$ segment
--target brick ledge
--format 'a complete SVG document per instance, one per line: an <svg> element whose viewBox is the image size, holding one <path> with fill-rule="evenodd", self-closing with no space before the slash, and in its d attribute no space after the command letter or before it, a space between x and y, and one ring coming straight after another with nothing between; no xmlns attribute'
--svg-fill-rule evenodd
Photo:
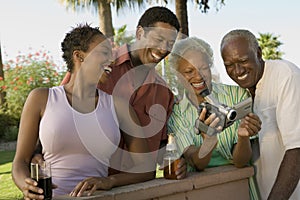
<svg viewBox="0 0 300 200"><path fill-rule="evenodd" d="M227 165L229 166L224 166L212 168L208 168L201 172L194 172L189 174L185 179L179 180L167 180L163 178L160 178L145 182L137 184L133 184L115 188L109 191L97 191L94 195L90 197L86 197L74 198L66 196L56 197L52 199L56 200L67 200L74 199L79 200L83 199L94 200L122 200L126 199L135 200L143 200L156 198L173 195L177 193L182 193L194 190L200 190L204 188L211 187L241 180L246 179L254 174L253 167L237 168L232 165Z"/></svg>

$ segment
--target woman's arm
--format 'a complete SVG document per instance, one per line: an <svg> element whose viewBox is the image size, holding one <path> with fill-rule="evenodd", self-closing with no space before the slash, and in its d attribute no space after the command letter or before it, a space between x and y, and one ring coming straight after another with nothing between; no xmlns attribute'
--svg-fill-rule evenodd
<svg viewBox="0 0 300 200"><path fill-rule="evenodd" d="M190 146L186 148L188 149L183 153L184 157L189 164L194 167L198 170L200 171L204 170L207 166L211 158L212 152L213 149L206 154L205 157L204 157L200 159L198 156L199 152L201 148L201 146L199 147L197 147L193 145Z"/></svg>
<svg viewBox="0 0 300 200"><path fill-rule="evenodd" d="M36 187L37 183L30 178L30 174L29 167L32 155L36 145L38 138L39 125L41 117L47 101L48 93L48 89L38 88L40 89L34 89L29 95L24 105L21 117L18 136L16 152L13 162L12 171L12 176L14 181L17 186L23 193L25 198L30 199L42 199L38 197L43 197L43 195L37 195L29 192L30 190L42 194L42 191Z"/></svg>

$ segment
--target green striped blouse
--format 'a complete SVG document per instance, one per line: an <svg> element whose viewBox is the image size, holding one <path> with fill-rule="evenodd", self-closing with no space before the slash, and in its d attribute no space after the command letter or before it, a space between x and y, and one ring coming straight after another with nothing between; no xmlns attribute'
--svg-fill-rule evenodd
<svg viewBox="0 0 300 200"><path fill-rule="evenodd" d="M184 94L183 97L179 102L174 104L173 110L168 122L168 132L174 134L176 140L179 153L183 154L184 150L191 145L201 146L203 140L201 136L195 134L194 128L194 124L199 115L196 108ZM232 164L232 160L233 158L232 154L233 146L237 143L238 137L237 130L240 122L236 121L234 124L227 128L221 133L217 135L219 141L216 148L214 150L210 161L208 167L222 166L223 165ZM249 97L250 95L247 90L244 89L237 86L220 84L215 84L214 82L213 86L212 95L221 103L227 105L231 107L236 104ZM254 184L252 179L249 184L250 184L251 192L250 190L251 199L258 199L256 193L255 186L251 184ZM188 164L188 172L195 171L197 170Z"/></svg>

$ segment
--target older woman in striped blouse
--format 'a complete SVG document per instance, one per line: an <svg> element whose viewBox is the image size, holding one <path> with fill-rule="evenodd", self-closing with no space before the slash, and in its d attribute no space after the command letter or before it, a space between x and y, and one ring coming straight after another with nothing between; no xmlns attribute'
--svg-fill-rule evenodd
<svg viewBox="0 0 300 200"><path fill-rule="evenodd" d="M199 115L197 108L205 99L200 94L207 86L210 90L213 97L221 103L230 106L234 105L251 96L246 90L236 86L212 83L211 67L213 66L213 52L209 44L202 40L195 37L191 37L179 41L175 44L169 58L169 66L176 71L176 76L181 84L176 86L177 90L179 87L178 101L174 105L172 113L168 122L168 126L169 132L174 134L179 151L188 163L188 171L200 171L207 167L212 167L233 164L237 167L244 167L251 161L252 152L250 140L251 136L255 136L261 128L261 122L257 115L251 113L239 121L234 122L234 124L212 137L202 132L199 136L195 132L194 126L197 119L212 127L216 126L220 119L213 114L206 118L205 115L207 111L205 108ZM252 177L249 182L250 186L250 194L251 199L260 199Z"/></svg>

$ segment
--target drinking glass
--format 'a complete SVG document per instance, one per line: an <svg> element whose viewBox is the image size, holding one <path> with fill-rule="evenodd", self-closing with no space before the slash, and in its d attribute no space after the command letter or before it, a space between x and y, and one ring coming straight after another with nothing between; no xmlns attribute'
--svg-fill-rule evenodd
<svg viewBox="0 0 300 200"><path fill-rule="evenodd" d="M30 167L31 171L31 178L38 182L37 188L38 187L42 189L43 189L43 193L44 197L45 200L51 200L52 198L52 187L51 168L51 164L47 162L42 162L41 164L33 163L32 162Z"/></svg>

